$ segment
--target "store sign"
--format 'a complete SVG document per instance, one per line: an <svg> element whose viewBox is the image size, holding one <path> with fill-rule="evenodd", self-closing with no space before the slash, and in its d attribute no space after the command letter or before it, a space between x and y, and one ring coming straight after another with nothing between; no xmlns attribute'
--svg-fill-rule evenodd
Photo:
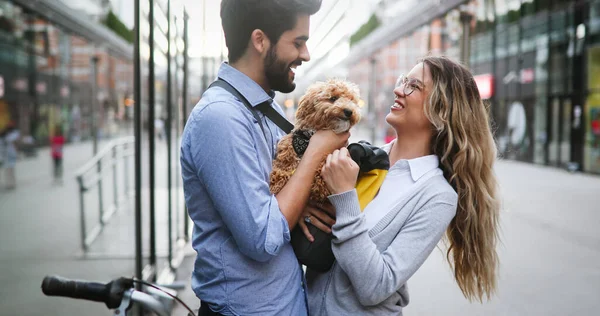
<svg viewBox="0 0 600 316"><path fill-rule="evenodd" d="M5 90L4 79L1 75L0 78L0 98L3 98L5 94Z"/></svg>
<svg viewBox="0 0 600 316"><path fill-rule="evenodd" d="M475 81L482 99L488 99L492 97L494 92L493 90L494 78L492 74L481 74L483 75L478 75L474 76Z"/></svg>

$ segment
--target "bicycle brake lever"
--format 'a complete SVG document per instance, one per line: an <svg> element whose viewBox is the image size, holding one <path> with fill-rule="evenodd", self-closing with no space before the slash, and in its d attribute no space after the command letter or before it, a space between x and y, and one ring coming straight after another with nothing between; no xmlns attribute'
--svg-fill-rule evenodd
<svg viewBox="0 0 600 316"><path fill-rule="evenodd" d="M131 297L134 290L133 289L129 289L123 293L123 297L120 305L116 310L115 308L114 315L116 315L125 316L127 311L130 309L131 305Z"/></svg>

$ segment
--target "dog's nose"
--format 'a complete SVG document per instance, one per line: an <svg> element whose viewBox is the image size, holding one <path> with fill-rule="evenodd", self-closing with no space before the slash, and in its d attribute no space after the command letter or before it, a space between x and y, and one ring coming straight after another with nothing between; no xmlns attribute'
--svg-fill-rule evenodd
<svg viewBox="0 0 600 316"><path fill-rule="evenodd" d="M352 110L348 109L344 109L343 111L345 116L348 118L350 118L352 116L353 112Z"/></svg>

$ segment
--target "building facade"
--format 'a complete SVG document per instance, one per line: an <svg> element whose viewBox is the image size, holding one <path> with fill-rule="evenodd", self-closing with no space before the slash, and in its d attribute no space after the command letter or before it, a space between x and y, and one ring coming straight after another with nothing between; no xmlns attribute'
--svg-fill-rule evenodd
<svg viewBox="0 0 600 316"><path fill-rule="evenodd" d="M474 74L482 97L489 105L500 156L503 158L600 174L600 0L512 0L428 1L415 2L410 19L400 19L398 14L395 22L385 23L351 48L343 64L348 68L348 78L359 84L367 107L365 124L372 130L372 141L379 142L386 134L386 125L384 118L393 97L392 92L395 80L399 74L409 71L419 58L428 54L443 54L460 61L469 66ZM382 1L383 5L399 5L392 1Z"/></svg>
<svg viewBox="0 0 600 316"><path fill-rule="evenodd" d="M0 130L11 121L17 124L23 136L33 136L38 144L44 144L59 128L71 141L91 136L92 113L96 112L95 119L102 134L113 133L110 123L124 114L124 100L133 93L133 51L132 46L98 23L88 21L83 17L77 16L76 12L58 1L37 1L35 6L29 1L0 0Z"/></svg>
<svg viewBox="0 0 600 316"><path fill-rule="evenodd" d="M369 130L370 141L379 145L386 137L390 131L384 118L394 100L393 89L399 76L410 71L420 58L428 54L444 54L456 59L461 58L460 42L462 38L463 28L460 18L461 12L471 8L460 7L467 1L459 0L451 0L393 1L382 0L373 8L382 24L366 37L352 46L348 55L339 66L348 68L348 79L358 84L365 103L360 127Z"/></svg>
<svg viewBox="0 0 600 316"><path fill-rule="evenodd" d="M598 95L599 82L600 1L526 0L498 1L478 0L473 3L477 9L471 47L470 65L481 86L487 87L482 95L489 100L495 124L496 136L500 153L505 158L600 174L600 99Z"/></svg>

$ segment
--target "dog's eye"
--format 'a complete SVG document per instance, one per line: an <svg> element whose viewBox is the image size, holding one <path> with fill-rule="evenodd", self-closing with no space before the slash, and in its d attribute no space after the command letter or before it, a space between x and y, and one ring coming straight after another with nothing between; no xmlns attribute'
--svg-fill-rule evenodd
<svg viewBox="0 0 600 316"><path fill-rule="evenodd" d="M329 101L334 102L339 98L336 96L331 96L329 99Z"/></svg>

